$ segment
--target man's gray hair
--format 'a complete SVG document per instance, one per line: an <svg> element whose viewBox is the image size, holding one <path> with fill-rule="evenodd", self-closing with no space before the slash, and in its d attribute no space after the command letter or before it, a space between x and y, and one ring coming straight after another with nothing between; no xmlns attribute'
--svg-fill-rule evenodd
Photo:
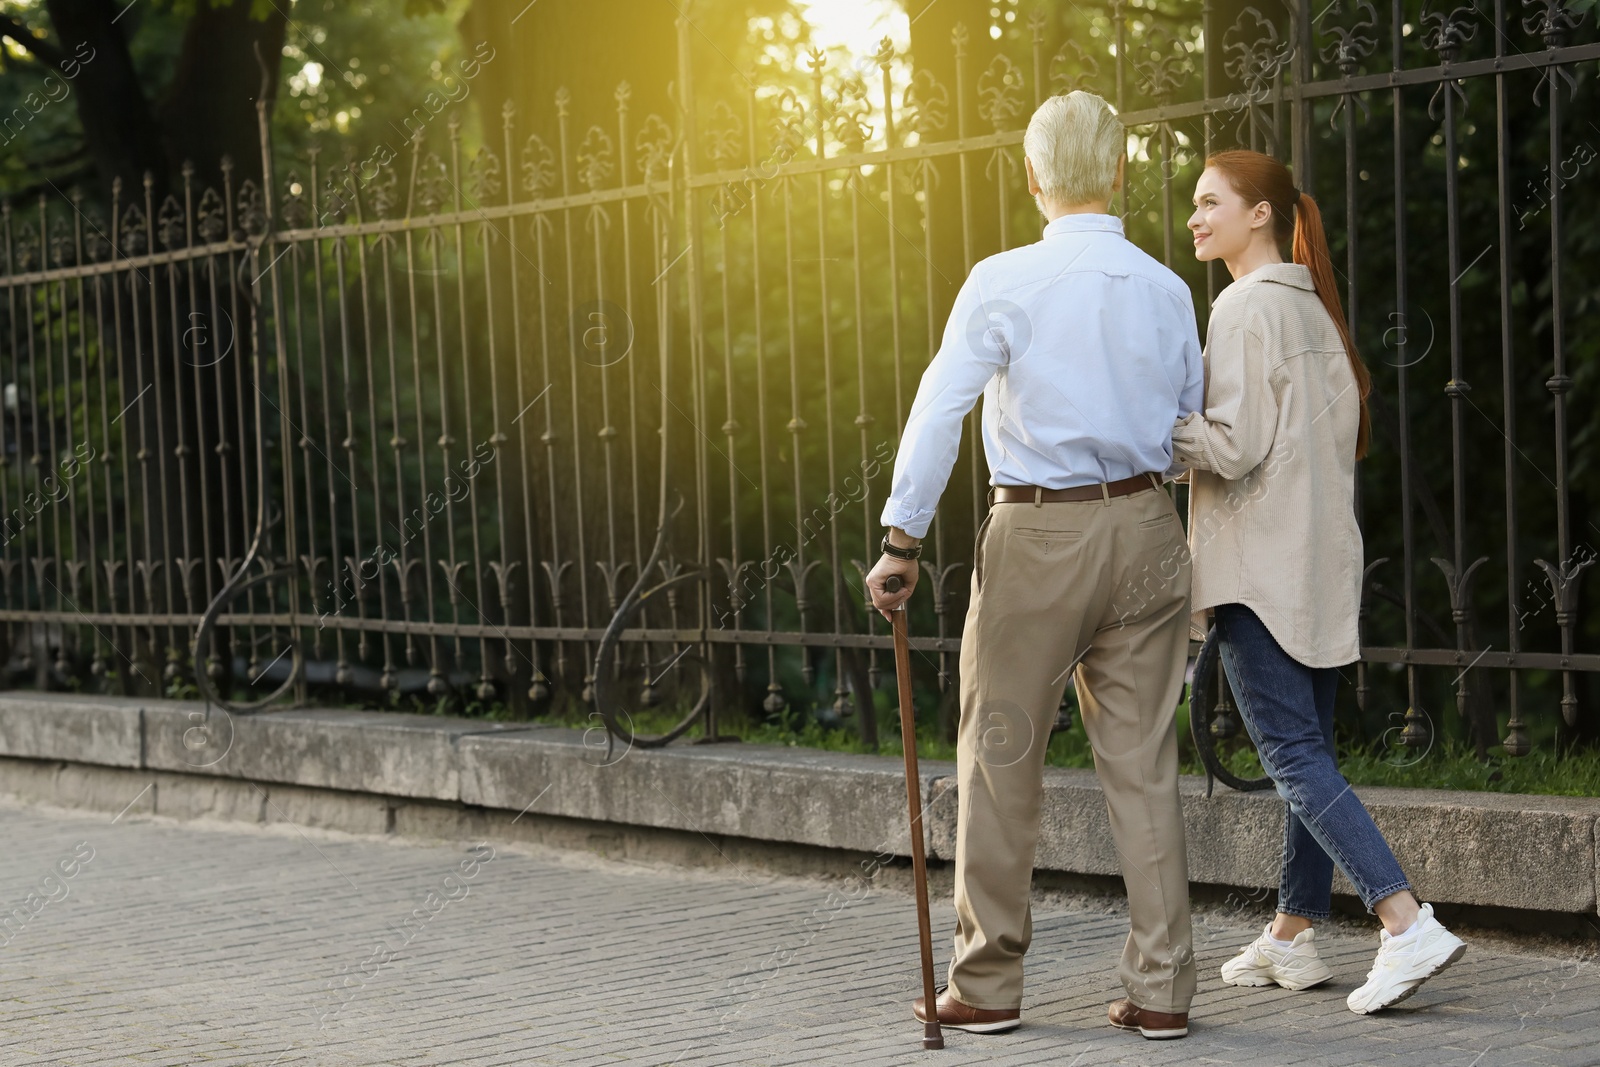
<svg viewBox="0 0 1600 1067"><path fill-rule="evenodd" d="M1110 200L1115 182L1118 161L1127 149L1124 127L1106 100L1094 93L1078 90L1046 99L1033 114L1024 137L1024 153L1031 162L1043 197L1068 206Z"/></svg>

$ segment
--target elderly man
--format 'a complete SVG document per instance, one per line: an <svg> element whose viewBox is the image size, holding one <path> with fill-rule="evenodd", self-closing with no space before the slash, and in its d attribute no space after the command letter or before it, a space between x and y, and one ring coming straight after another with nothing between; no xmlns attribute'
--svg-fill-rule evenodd
<svg viewBox="0 0 1600 1067"><path fill-rule="evenodd" d="M1106 212L1126 165L1124 127L1102 97L1081 91L1048 99L1032 117L1023 142L1029 187L1047 220L1040 242L1000 253L978 263L956 297L940 349L922 378L903 436L882 521L890 529L867 581L874 605L886 614L902 607L918 580L917 555L956 457L963 418L982 392L984 448L991 473L990 511L977 532L970 600L961 647L954 953L936 1010L942 1025L986 1034L1020 1025L1024 956L1031 939L1030 883L1037 842L1045 748L1069 671L1073 670L1128 894L1131 928L1118 970L1128 996L1110 1005L1111 1023L1149 1038L1183 1037L1195 984L1184 833L1177 788L1175 713L1187 660L1189 572L1184 530L1160 479L1171 465L1171 423L1202 406L1202 364L1191 295L1179 277L1126 240L1120 219ZM904 582L895 595L883 589L890 574Z"/></svg>

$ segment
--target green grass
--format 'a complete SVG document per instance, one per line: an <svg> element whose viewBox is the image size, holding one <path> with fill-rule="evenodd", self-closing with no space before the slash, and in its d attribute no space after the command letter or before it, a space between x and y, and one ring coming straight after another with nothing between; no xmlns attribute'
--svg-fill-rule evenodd
<svg viewBox="0 0 1600 1067"><path fill-rule="evenodd" d="M1414 765L1407 766L1387 757L1378 757L1368 753L1353 753L1341 757L1341 768L1348 780L1357 785L1382 785L1571 796L1600 796L1600 751L1579 751L1559 757L1549 750L1539 750L1518 758L1492 750L1487 762L1480 762L1474 753L1450 741L1443 749L1431 752Z"/></svg>
<svg viewBox="0 0 1600 1067"><path fill-rule="evenodd" d="M1569 796L1600 796L1600 752L1585 750L1561 755L1543 749L1519 758L1492 749L1488 761L1479 761L1472 751L1448 740L1419 755L1406 750L1374 751L1340 749L1340 769L1352 784ZM837 728L825 727L810 716L790 710L777 721L738 727L724 725L722 730L748 742L854 753L869 753L852 721ZM1052 736L1046 753L1047 766L1092 769L1093 757L1080 720L1075 714L1072 728ZM880 743L877 754L896 758L903 753L898 717L886 694L880 693L878 711ZM1256 752L1241 736L1222 750L1224 766L1242 778L1255 778L1263 774ZM918 754L921 759L955 760L955 745L936 735L930 712L919 714ZM1189 737L1187 704L1178 708L1177 725L1180 742L1180 769L1187 774L1204 774ZM634 729L642 734L660 733L680 720L681 710L657 707L638 714ZM572 704L566 711L540 720L583 728L600 726L598 714ZM698 724L685 735L684 742L702 736Z"/></svg>
<svg viewBox="0 0 1600 1067"><path fill-rule="evenodd" d="M1420 754L1404 748L1384 748L1341 737L1339 767L1351 784L1570 796L1600 796L1600 751L1584 749L1558 755L1545 746L1524 757L1512 757L1495 748L1483 762L1460 742L1447 737ZM791 708L769 722L719 722L719 732L747 742L840 752L869 753L852 719L837 727L823 726L807 710ZM1072 728L1051 736L1046 755L1047 766L1091 769L1095 764L1081 721L1074 708ZM468 701L465 705L449 699L415 704L410 710L504 721L513 719L513 713L501 702ZM897 706L888 692L875 693L880 744L876 754L898 758L902 752ZM931 707L919 710L917 752L922 759L954 761L955 744L938 736ZM570 698L538 718L538 722L599 731L604 727L598 712ZM1221 746L1223 765L1240 778L1259 778L1263 773L1257 756L1242 734ZM665 705L633 712L631 730L642 735L658 735L678 724L687 709ZM1180 769L1185 774L1205 773L1189 737L1187 703L1177 708ZM168 695L194 698L192 685L172 686ZM689 743L704 736L698 722L677 743Z"/></svg>
<svg viewBox="0 0 1600 1067"><path fill-rule="evenodd" d="M1557 754L1546 744L1524 757L1512 757L1495 747L1484 761L1459 741L1445 737L1422 752L1340 737L1340 769L1351 784L1523 794L1600 797L1600 750L1588 748ZM864 754L873 750L862 741L854 720L835 727L825 726L804 709L792 707L770 721L722 723L718 731L746 742ZM456 698L403 698L393 693L378 703L345 700L347 709L382 708L510 722L517 717L503 702ZM1092 768L1095 763L1076 707L1071 728L1050 737L1045 761L1051 767ZM898 709L890 692L874 693L881 756L900 757L902 750ZM600 740L604 726L598 712L568 696L537 721L595 731ZM955 744L939 736L931 707L919 711L917 750L922 759L954 761ZM1242 733L1219 750L1224 766L1239 778L1254 779L1263 775L1259 759ZM675 704L634 711L630 727L636 734L660 735L678 724L687 708ZM1180 770L1188 775L1205 773L1189 736L1187 702L1177 708ZM202 695L194 683L181 677L169 680L164 690L169 698L195 700ZM703 736L703 727L697 722L678 743L691 742ZM105 679L113 692L118 680L114 669ZM250 698L248 690L235 687L234 698Z"/></svg>

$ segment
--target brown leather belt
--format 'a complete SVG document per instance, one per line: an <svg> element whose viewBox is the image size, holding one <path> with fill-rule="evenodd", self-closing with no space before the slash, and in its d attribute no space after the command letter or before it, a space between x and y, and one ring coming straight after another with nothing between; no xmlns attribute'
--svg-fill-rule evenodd
<svg viewBox="0 0 1600 1067"><path fill-rule="evenodd" d="M990 503L1030 503L1099 501L1160 487L1159 475L1148 473L1108 483L1057 489L1046 489L1035 486L993 486L990 491Z"/></svg>

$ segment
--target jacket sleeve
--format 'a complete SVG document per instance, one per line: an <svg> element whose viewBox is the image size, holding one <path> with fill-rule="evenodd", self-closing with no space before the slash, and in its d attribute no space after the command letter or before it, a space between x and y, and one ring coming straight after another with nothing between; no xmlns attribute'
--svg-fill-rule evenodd
<svg viewBox="0 0 1600 1067"><path fill-rule="evenodd" d="M1207 378L1203 410L1177 420L1173 430L1174 465L1213 471L1227 481L1239 480L1262 463L1272 446L1278 420L1278 401L1270 381L1270 369L1264 340L1242 324L1217 331L1206 354Z"/></svg>

